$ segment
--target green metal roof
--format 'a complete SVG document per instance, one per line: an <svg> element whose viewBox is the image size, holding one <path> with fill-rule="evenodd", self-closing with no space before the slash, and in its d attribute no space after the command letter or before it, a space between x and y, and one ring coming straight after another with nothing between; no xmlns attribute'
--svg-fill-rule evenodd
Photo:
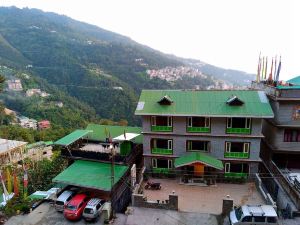
<svg viewBox="0 0 300 225"><path fill-rule="evenodd" d="M107 163L96 162L80 160L77 160L70 166L54 178L52 182L60 183L77 186L82 187L91 188L106 191L111 191L111 164ZM128 166L118 165L114 165L114 184L116 184L129 168Z"/></svg>
<svg viewBox="0 0 300 225"><path fill-rule="evenodd" d="M267 98L263 91L243 90L222 90L214 91L210 90L206 91L188 90L143 90L140 96L139 102L134 115L148 115L193 116L227 117L247 117L268 118L274 117L271 107ZM240 106L231 106L225 103L227 100L236 95L244 104ZM170 105L162 105L157 102L166 95L172 99L173 103Z"/></svg>
<svg viewBox="0 0 300 225"><path fill-rule="evenodd" d="M124 130L127 133L134 133L141 134L142 130L142 128L140 127L120 126L107 125L89 124L86 129L89 130L94 131L88 135L87 138L88 140L99 141L106 141L106 138L109 138L109 133L111 136L111 138L117 137L118 136L124 134ZM143 142L143 138L142 135L140 135L138 136L131 141L139 144Z"/></svg>
<svg viewBox="0 0 300 225"><path fill-rule="evenodd" d="M287 90L298 89L296 90L300 89L300 85L286 86L277 85L279 86L275 87L280 90Z"/></svg>
<svg viewBox="0 0 300 225"><path fill-rule="evenodd" d="M289 83L291 83L295 85L299 85L300 87L300 76L296 76L298 77L295 77L287 81Z"/></svg>
<svg viewBox="0 0 300 225"><path fill-rule="evenodd" d="M93 131L87 130L75 130L75 131L60 139L53 144L58 145L67 146L73 143L77 140L83 137L92 132Z"/></svg>
<svg viewBox="0 0 300 225"><path fill-rule="evenodd" d="M196 152L192 152L194 153L189 153L181 157L175 159L175 163L174 164L176 168L179 167L192 164L195 163L202 163L208 166L215 168L219 170L223 170L223 162L215 158L204 153Z"/></svg>

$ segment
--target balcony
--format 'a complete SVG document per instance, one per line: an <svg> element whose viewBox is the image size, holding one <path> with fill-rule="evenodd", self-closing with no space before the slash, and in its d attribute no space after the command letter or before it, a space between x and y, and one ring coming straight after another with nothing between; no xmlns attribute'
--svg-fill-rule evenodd
<svg viewBox="0 0 300 225"><path fill-rule="evenodd" d="M249 158L249 153L239 152L225 152L224 157L227 158L233 158L244 159Z"/></svg>
<svg viewBox="0 0 300 225"><path fill-rule="evenodd" d="M156 132L172 132L173 128L172 126L160 126L152 125L151 127L151 131Z"/></svg>
<svg viewBox="0 0 300 225"><path fill-rule="evenodd" d="M152 168L152 172L154 173L161 174L170 174L171 170L172 169L166 168Z"/></svg>
<svg viewBox="0 0 300 225"><path fill-rule="evenodd" d="M241 173L235 172L228 172L224 174L225 178L231 178L242 179L240 178L246 179L248 176L248 174L246 173L239 172Z"/></svg>
<svg viewBox="0 0 300 225"><path fill-rule="evenodd" d="M210 127L187 127L187 132L194 133L210 133Z"/></svg>
<svg viewBox="0 0 300 225"><path fill-rule="evenodd" d="M171 155L173 154L173 150L171 149L157 148L152 148L151 151L152 154L167 155Z"/></svg>
<svg viewBox="0 0 300 225"><path fill-rule="evenodd" d="M229 134L251 134L251 128L226 128L226 133Z"/></svg>

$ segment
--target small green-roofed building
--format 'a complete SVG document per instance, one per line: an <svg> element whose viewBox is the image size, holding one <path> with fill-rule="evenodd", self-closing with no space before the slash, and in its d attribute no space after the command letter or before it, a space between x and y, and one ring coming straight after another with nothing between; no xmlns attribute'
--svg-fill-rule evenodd
<svg viewBox="0 0 300 225"><path fill-rule="evenodd" d="M224 169L222 161L219 160L204 153L196 152L191 152L193 153L189 153L181 157L175 159L175 163L174 164L175 168L176 168L180 167L197 163L200 163L210 167L214 168L218 170L222 170Z"/></svg>
<svg viewBox="0 0 300 225"><path fill-rule="evenodd" d="M68 135L58 140L54 143L56 145L67 146L82 138L83 138L88 135L88 134L92 132L91 130L76 130L74 131Z"/></svg>
<svg viewBox="0 0 300 225"><path fill-rule="evenodd" d="M111 189L111 163L106 163L89 161L81 160L76 160L75 162L62 172L53 179L53 182L58 183L77 186L79 187L90 188L109 192ZM118 183L120 179L124 176L129 167L123 165L119 165L115 164L114 167L114 184Z"/></svg>
<svg viewBox="0 0 300 225"><path fill-rule="evenodd" d="M86 131L87 130L93 131L92 132L88 134L86 138L89 140L96 141L105 142L106 140L107 139L111 137L112 139L125 133L130 133L141 134L143 128L139 127L123 126L105 125L91 124L87 124L89 125L86 127ZM138 135L137 137L131 140L133 143L140 144L144 141L142 135Z"/></svg>

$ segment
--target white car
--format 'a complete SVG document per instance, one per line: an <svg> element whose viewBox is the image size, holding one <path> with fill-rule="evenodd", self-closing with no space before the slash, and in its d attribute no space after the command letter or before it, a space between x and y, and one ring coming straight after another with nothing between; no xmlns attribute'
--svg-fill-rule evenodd
<svg viewBox="0 0 300 225"><path fill-rule="evenodd" d="M104 204L105 202L105 200L96 198L91 198L93 199L90 199L85 208L82 215L85 220L88 221L97 219L100 215Z"/></svg>
<svg viewBox="0 0 300 225"><path fill-rule="evenodd" d="M237 208L231 211L229 216L230 224L233 225L254 225L252 224L259 225L279 225L277 214L273 206L269 205L244 205L242 206Z"/></svg>

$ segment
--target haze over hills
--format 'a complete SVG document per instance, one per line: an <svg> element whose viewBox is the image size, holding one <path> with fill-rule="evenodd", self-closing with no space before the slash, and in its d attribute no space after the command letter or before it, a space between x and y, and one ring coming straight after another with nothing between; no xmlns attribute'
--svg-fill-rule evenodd
<svg viewBox="0 0 300 225"><path fill-rule="evenodd" d="M88 114L95 115L95 113L102 118L108 118L114 120L126 119L132 124L136 124L140 121L132 115L141 89L186 88L194 88L195 84L200 88L214 85L217 80L223 80L229 84L244 84L254 76L236 70L226 70L206 64L197 60L184 59L170 55L165 54L135 42L129 38L86 23L76 21L68 17L52 13L46 13L40 10L27 8L21 9L14 7L0 7L0 64L11 68L19 74L28 73L34 81L33 88L42 86L56 99L63 95L67 99L72 99ZM201 75L183 76L171 81L149 76L147 71L151 70L155 71L165 68L183 68L184 66L197 71ZM17 100L15 104L12 96L9 103L12 108L17 108ZM25 84L26 80L17 75ZM78 107L73 107L74 112Z"/></svg>

